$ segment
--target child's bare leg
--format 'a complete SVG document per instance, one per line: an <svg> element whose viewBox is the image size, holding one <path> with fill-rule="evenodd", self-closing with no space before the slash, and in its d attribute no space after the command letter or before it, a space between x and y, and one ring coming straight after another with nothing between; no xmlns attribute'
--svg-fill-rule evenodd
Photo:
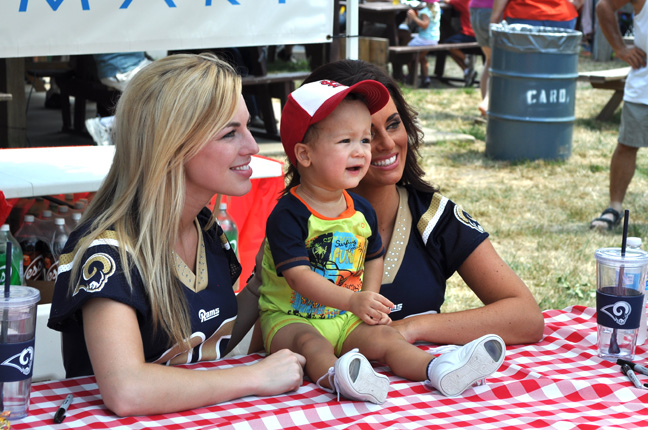
<svg viewBox="0 0 648 430"><path fill-rule="evenodd" d="M428 75L428 70L427 51L426 51L419 54L419 60L421 71L421 75L425 77L429 76Z"/></svg>
<svg viewBox="0 0 648 430"><path fill-rule="evenodd" d="M433 358L430 354L407 342L401 334L391 326L383 325L370 326L366 324L360 324L347 338L343 346L343 353L353 348L359 348L360 352L370 360L374 360L388 365L395 374L404 378L415 381L423 381L428 379L427 372L428 366Z"/></svg>
<svg viewBox="0 0 648 430"><path fill-rule="evenodd" d="M319 378L328 373L329 368L333 366L337 358L330 342L325 338L313 327L308 324L298 323L293 323L281 328L275 335L272 340L271 349L271 353L286 348L302 355L306 358L305 372L313 382L317 382ZM328 388L332 388L329 383L328 378L323 378L320 384Z"/></svg>

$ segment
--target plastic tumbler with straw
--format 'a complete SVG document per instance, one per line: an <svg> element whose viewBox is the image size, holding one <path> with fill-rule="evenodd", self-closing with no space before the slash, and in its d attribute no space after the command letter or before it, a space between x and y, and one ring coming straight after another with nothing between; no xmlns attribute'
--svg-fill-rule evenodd
<svg viewBox="0 0 648 430"><path fill-rule="evenodd" d="M597 313L597 341L598 355L603 358L615 361L619 358L633 359L642 312L644 289L648 264L648 253L642 250L626 249L629 212L626 209L624 219L624 230L621 248L604 248L596 250L597 282L596 309Z"/></svg>
<svg viewBox="0 0 648 430"><path fill-rule="evenodd" d="M24 418L28 413L33 366L36 317L36 306L41 296L37 289L24 286L10 286L10 267L7 267L7 274L2 298L0 298L1 317L0 324L0 411L9 413L9 420ZM11 244L7 243L8 254L10 255Z"/></svg>

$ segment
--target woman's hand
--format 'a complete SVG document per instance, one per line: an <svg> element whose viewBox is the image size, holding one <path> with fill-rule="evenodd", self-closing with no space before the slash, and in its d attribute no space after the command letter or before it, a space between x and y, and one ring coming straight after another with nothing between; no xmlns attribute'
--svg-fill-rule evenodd
<svg viewBox="0 0 648 430"><path fill-rule="evenodd" d="M302 355L292 352L287 349L283 349L268 356L259 362L249 367L257 372L258 384L258 389L255 394L261 396L269 396L297 390L301 385L303 381L303 367L305 366L306 360Z"/></svg>

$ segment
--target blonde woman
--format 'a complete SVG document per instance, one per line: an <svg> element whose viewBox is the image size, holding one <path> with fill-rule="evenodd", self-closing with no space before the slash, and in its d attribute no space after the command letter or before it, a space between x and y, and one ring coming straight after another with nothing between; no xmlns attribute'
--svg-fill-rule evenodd
<svg viewBox="0 0 648 430"><path fill-rule="evenodd" d="M248 395L273 395L299 388L302 381L304 357L285 350L254 365L198 372L169 365L221 358L238 310L232 286L241 269L212 213L204 207L214 194L242 195L250 191L250 159L259 150L247 127L249 115L241 94L241 81L232 68L212 55L170 55L142 69L129 84L118 102L114 132L115 156L111 170L85 213L80 227L72 233L63 254L48 325L62 332L64 362L68 377L95 374L105 405L120 416L167 413L213 404Z"/></svg>

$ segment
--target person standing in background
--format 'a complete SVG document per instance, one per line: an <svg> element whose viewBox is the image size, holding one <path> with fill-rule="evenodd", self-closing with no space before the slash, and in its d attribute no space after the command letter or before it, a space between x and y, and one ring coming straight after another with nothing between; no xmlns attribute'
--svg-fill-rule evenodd
<svg viewBox="0 0 648 430"><path fill-rule="evenodd" d="M636 169L636 157L639 148L648 147L648 71L646 59L648 48L648 12L645 6L645 0L600 0L596 7L596 13L603 33L613 49L616 56L629 64L631 68L625 83L621 121L617 146L612 156L610 167L609 192L609 206L598 217L591 221L590 228L600 230L610 230L619 224L623 210L622 206L625 195ZM619 25L617 15L618 10L628 3L632 4L635 13L634 20L634 45L630 47L625 44Z"/></svg>
<svg viewBox="0 0 648 430"><path fill-rule="evenodd" d="M553 27L569 29L573 30L575 28L578 12L584 0L493 0L493 7L491 17L491 23L499 23L503 19L509 24L526 24L536 26Z"/></svg>
<svg viewBox="0 0 648 430"><path fill-rule="evenodd" d="M478 42L485 57L484 65L480 81L480 87L482 100L478 107L482 116L486 116L488 108L488 84L490 73L489 73L491 57L490 38L489 28L490 24L490 20L492 12L493 0L470 0L470 15L471 23L477 42Z"/></svg>

